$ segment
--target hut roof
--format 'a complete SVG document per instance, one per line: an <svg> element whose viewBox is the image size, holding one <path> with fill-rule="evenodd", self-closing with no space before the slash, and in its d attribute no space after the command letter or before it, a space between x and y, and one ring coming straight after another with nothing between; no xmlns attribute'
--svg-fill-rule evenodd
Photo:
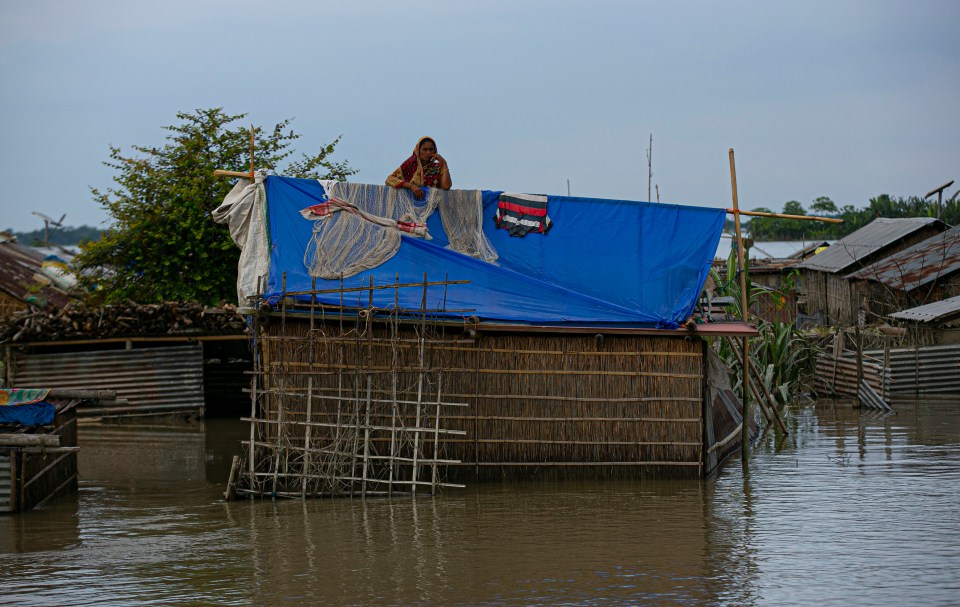
<svg viewBox="0 0 960 607"><path fill-rule="evenodd" d="M932 323L933 322L946 322L960 317L960 296L957 296L894 313L889 315L892 318L911 321Z"/></svg>
<svg viewBox="0 0 960 607"><path fill-rule="evenodd" d="M839 240L820 253L809 258L797 266L802 269L818 271L835 274L850 270L858 264L920 230L929 226L937 227L942 232L948 226L935 218L877 218L871 223Z"/></svg>
<svg viewBox="0 0 960 607"><path fill-rule="evenodd" d="M821 240L819 241L814 241L788 256L789 259L800 260L806 259L815 254L818 249L829 247L832 242L825 240Z"/></svg>
<svg viewBox="0 0 960 607"><path fill-rule="evenodd" d="M0 238L0 290L10 296L25 303L42 308L48 305L61 309L69 300L67 292L55 284L44 272L44 254L30 247L17 243L15 239L4 233Z"/></svg>
<svg viewBox="0 0 960 607"><path fill-rule="evenodd" d="M877 281L894 289L910 292L917 288L954 274L960 270L960 225L932 237L869 266L850 275L846 278Z"/></svg>
<svg viewBox="0 0 960 607"><path fill-rule="evenodd" d="M506 203L500 199L501 191L488 190L469 192L434 191L429 195L443 199L426 221L432 241L403 235L396 253L378 265L343 279L316 279L316 304L339 305L339 289L363 289L372 282L379 290L370 289L373 307L418 310L424 301L431 310L446 309L445 315L459 319L475 317L481 321L535 325L626 325L673 328L690 317L709 271L725 217L724 209L547 195L545 207L552 226L546 234L532 232L520 238L497 226L493 218ZM304 259L318 253L317 239L340 225L326 220L307 220L300 211L328 201L326 187L343 189L350 204L373 213L374 197L368 204L362 196L379 197L404 196L403 204L411 204L412 196L406 191L395 192L384 186L321 183L315 180L268 176L263 183L266 200L265 242L252 244L269 254L269 259L256 267L266 269L268 276L263 294L269 301L286 295L307 303L313 279ZM441 209L468 194L476 203L476 219L482 234L499 256L495 264L454 251ZM225 215L243 206L229 202L248 195L236 189L221 207ZM391 284L424 284L427 274L430 282L443 281L449 284L393 290ZM248 213L260 213L261 206L251 206L235 223L243 226ZM246 254L253 240L242 237ZM240 282L246 281L242 255ZM461 285L448 281L470 281Z"/></svg>

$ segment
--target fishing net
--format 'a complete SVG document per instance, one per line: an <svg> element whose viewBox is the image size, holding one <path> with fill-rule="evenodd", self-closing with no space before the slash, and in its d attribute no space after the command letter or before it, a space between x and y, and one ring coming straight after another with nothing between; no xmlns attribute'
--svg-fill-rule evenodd
<svg viewBox="0 0 960 607"><path fill-rule="evenodd" d="M450 242L448 248L468 256L490 263L496 263L498 254L482 231L482 198L480 190L430 190L441 199L438 204L444 229Z"/></svg>
<svg viewBox="0 0 960 607"><path fill-rule="evenodd" d="M453 250L492 263L497 259L496 253L482 232L482 199L479 191L429 189L424 200L417 201L409 191L378 185L320 181L329 198L337 198L347 202L368 215L395 222L425 224L427 219L439 206L442 220ZM327 279L352 276L362 271L379 266L391 258L399 248L403 231L388 227L356 213L336 212L315 221L312 238L304 256L304 263L312 276Z"/></svg>

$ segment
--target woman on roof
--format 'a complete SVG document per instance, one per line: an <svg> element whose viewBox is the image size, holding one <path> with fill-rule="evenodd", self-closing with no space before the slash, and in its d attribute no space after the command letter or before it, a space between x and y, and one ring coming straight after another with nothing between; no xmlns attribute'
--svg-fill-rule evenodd
<svg viewBox="0 0 960 607"><path fill-rule="evenodd" d="M397 168L386 180L386 185L399 189L408 189L418 201L424 198L423 186L450 190L452 183L448 166L444 158L437 153L437 147L435 141L429 137L422 137L418 142L412 155Z"/></svg>

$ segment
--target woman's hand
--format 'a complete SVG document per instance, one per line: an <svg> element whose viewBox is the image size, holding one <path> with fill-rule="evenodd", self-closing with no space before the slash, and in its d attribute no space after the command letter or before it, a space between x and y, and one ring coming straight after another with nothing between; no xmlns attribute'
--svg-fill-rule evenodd
<svg viewBox="0 0 960 607"><path fill-rule="evenodd" d="M442 167L446 166L446 162L444 158L438 153L434 153L432 156L431 160L439 162L441 166Z"/></svg>
<svg viewBox="0 0 960 607"><path fill-rule="evenodd" d="M424 197L424 191L419 187L411 184L409 188L411 192L417 200L422 200Z"/></svg>

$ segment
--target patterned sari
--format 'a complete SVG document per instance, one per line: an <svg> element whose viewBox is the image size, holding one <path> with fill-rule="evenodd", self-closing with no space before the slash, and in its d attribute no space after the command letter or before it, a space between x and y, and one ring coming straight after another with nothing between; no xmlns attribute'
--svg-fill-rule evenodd
<svg viewBox="0 0 960 607"><path fill-rule="evenodd" d="M437 163L432 163L426 167L422 166L419 156L419 149L424 140L436 141L430 137L421 137L415 146L413 154L398 167L386 180L386 185L395 188L402 188L405 183L420 187L441 187L441 165Z"/></svg>

